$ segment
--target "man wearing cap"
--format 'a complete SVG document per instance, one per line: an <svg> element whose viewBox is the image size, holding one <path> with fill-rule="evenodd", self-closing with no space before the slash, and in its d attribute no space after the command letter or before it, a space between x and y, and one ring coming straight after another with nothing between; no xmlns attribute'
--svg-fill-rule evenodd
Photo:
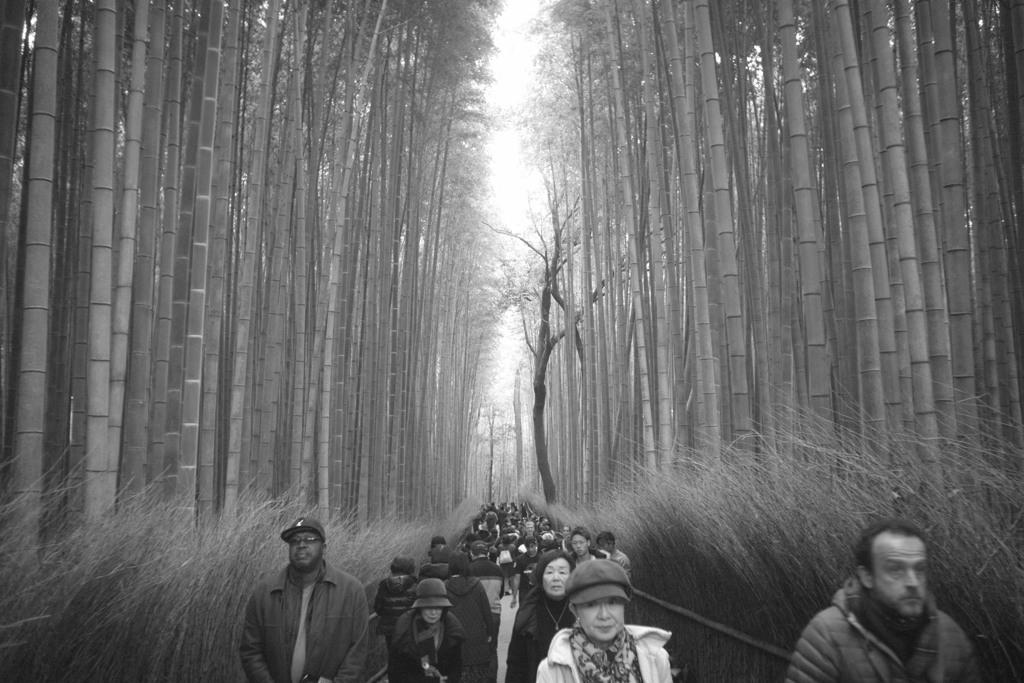
<svg viewBox="0 0 1024 683"><path fill-rule="evenodd" d="M493 632L498 633L500 629L501 603L505 588L505 581L501 568L488 557L489 549L487 543L481 540L476 540L470 546L471 561L469 567L468 575L477 577L483 585L489 600L494 623ZM497 638L493 638L491 644L492 656L490 680L496 680L498 664L497 655Z"/></svg>
<svg viewBox="0 0 1024 683"><path fill-rule="evenodd" d="M239 653L248 681L256 683L357 683L361 681L367 653L367 633L368 611L364 590L360 582L350 574L328 565L323 558L325 535L322 523L310 517L301 517L281 532L281 537L289 546L289 565L260 581L248 601Z"/></svg>
<svg viewBox="0 0 1024 683"><path fill-rule="evenodd" d="M625 624L625 605L631 600L632 588L626 572L619 564L607 559L597 559L578 565L570 575L565 587L570 609L578 621L573 628L560 630L553 638L546 657L538 667L536 683L568 683L576 681L608 681L614 683L629 683L637 679L649 683L671 683L672 677L668 652L663 648L672 634L659 628Z"/></svg>

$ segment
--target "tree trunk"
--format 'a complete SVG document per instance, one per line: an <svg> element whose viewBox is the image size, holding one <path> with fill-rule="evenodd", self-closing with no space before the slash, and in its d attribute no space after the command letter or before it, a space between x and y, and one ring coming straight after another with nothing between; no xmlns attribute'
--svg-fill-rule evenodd
<svg viewBox="0 0 1024 683"><path fill-rule="evenodd" d="M46 408L48 343L50 332L50 271L53 218L55 139L55 119L57 96L58 13L56 3L41 3L37 9L33 58L33 100L28 144L29 166L27 177L26 215L23 259L25 278L19 310L21 320L18 350L17 397L14 414L14 453L11 492L18 502L24 536L21 549L27 551L38 546L42 520L42 486Z"/></svg>
<svg viewBox="0 0 1024 683"><path fill-rule="evenodd" d="M100 0L96 5L94 108L93 141L92 232L88 354L85 493L85 514L87 519L96 520L115 504L118 468L118 447L108 441L110 378L112 251L114 187L115 125L116 12L116 1Z"/></svg>

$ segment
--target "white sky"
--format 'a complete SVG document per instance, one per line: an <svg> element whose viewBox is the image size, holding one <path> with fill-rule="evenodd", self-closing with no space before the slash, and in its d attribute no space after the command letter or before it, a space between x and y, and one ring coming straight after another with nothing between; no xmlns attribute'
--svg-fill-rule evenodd
<svg viewBox="0 0 1024 683"><path fill-rule="evenodd" d="M505 229L525 235L528 231L527 199L532 187L538 186L534 172L523 163L520 151L520 134L514 127L515 112L529 106L529 90L537 48L527 37L529 23L539 12L541 0L506 0L504 10L498 21L494 36L496 52L490 64L494 80L487 90L487 101L494 112L497 123L486 147L489 159L491 194L491 224L497 229ZM495 383L491 388L492 398L499 408L511 412L516 365L524 358L521 323L518 312L510 311L505 314L502 338L499 343L502 350L493 361L497 363ZM509 251L523 248L508 237L502 237L508 244ZM528 384L528 365L524 379Z"/></svg>
<svg viewBox="0 0 1024 683"><path fill-rule="evenodd" d="M532 79L537 46L528 38L528 24L539 12L540 0L506 0L505 9L498 22L494 37L497 51L490 64L494 79L487 92L487 100L495 114L498 123L487 146L490 163L494 218L505 224L494 226L517 231L526 215L524 208L533 173L524 165L520 155L519 132L514 128L515 113L529 105L529 85Z"/></svg>

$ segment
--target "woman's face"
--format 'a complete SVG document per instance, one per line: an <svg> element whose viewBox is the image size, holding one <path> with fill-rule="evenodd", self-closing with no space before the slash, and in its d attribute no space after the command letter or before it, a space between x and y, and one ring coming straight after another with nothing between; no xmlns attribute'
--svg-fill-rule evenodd
<svg viewBox="0 0 1024 683"><path fill-rule="evenodd" d="M590 602L571 605L572 610L579 620L580 625L587 636L593 643L602 649L609 647L624 628L625 601L619 597L600 598Z"/></svg>
<svg viewBox="0 0 1024 683"><path fill-rule="evenodd" d="M423 620L428 624L435 624L440 620L443 612L443 609L439 607L425 607L420 609L420 613Z"/></svg>
<svg viewBox="0 0 1024 683"><path fill-rule="evenodd" d="M548 596L554 599L560 599L564 597L565 591L565 584L571 571L570 565L567 559L563 558L558 558L553 560L545 567L542 579L542 585L545 592Z"/></svg>
<svg viewBox="0 0 1024 683"><path fill-rule="evenodd" d="M589 553L590 541L584 536L580 534L576 534L571 537L571 545L575 554L579 557L584 557Z"/></svg>

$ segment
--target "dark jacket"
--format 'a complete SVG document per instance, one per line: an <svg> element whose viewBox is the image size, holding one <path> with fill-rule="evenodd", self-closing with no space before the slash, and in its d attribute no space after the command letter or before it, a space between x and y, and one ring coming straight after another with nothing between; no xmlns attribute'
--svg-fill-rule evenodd
<svg viewBox="0 0 1024 683"><path fill-rule="evenodd" d="M538 620L541 613L545 619L549 618L545 612L543 587L537 586L524 598L516 615L507 655L505 683L535 683L538 666L547 655L553 633L562 627L570 627L575 619L571 611L567 609L559 612L560 620L549 628L547 637L542 636Z"/></svg>
<svg viewBox="0 0 1024 683"><path fill-rule="evenodd" d="M388 680L394 683L438 683L437 677L427 677L422 667L421 654L417 647L413 631L413 625L417 612L411 610L400 617L397 623L388 659ZM444 634L437 655L436 668L448 678L448 683L460 683L463 667L461 646L465 638L465 632L460 622L449 610L443 616Z"/></svg>
<svg viewBox="0 0 1024 683"><path fill-rule="evenodd" d="M394 633L395 625L399 617L411 608L416 598L417 584L416 577L409 575L394 575L380 581L374 601L374 611L377 615L377 621L376 634L390 636Z"/></svg>
<svg viewBox="0 0 1024 683"><path fill-rule="evenodd" d="M861 598L859 581L851 577L835 595L832 606L817 614L804 630L793 654L786 681L794 683L907 683L914 681L933 683L977 683L981 681L971 644L964 633L951 617L939 611L930 600L926 608L929 622L918 639L915 651L905 664L878 638L862 624L855 614L854 603Z"/></svg>
<svg viewBox="0 0 1024 683"><path fill-rule="evenodd" d="M307 619L307 649L306 674L331 679L336 683L358 683L362 682L367 650L368 610L363 587L354 576L325 564L324 575L315 585ZM289 683L294 636L289 643L284 620L284 592L288 582L286 567L277 573L262 580L256 587L246 606L245 619L239 652L243 668L249 681L257 683Z"/></svg>
<svg viewBox="0 0 1024 683"><path fill-rule="evenodd" d="M422 564L419 569L419 577L421 580L427 578L437 578L443 581L450 577L449 562L450 556L452 551L447 545L433 547L428 553L428 561Z"/></svg>
<svg viewBox="0 0 1024 683"><path fill-rule="evenodd" d="M469 565L468 575L479 578L484 587L489 599L492 614L500 616L501 612L501 601L505 588L505 582L504 575L499 566L485 557L473 558Z"/></svg>
<svg viewBox="0 0 1024 683"><path fill-rule="evenodd" d="M497 638L494 621L490 609L490 604L486 591L478 578L466 576L457 576L445 581L448 597L452 605L449 612L457 617L466 632L466 639L462 647L463 665L467 667L489 664L491 651L487 638Z"/></svg>

